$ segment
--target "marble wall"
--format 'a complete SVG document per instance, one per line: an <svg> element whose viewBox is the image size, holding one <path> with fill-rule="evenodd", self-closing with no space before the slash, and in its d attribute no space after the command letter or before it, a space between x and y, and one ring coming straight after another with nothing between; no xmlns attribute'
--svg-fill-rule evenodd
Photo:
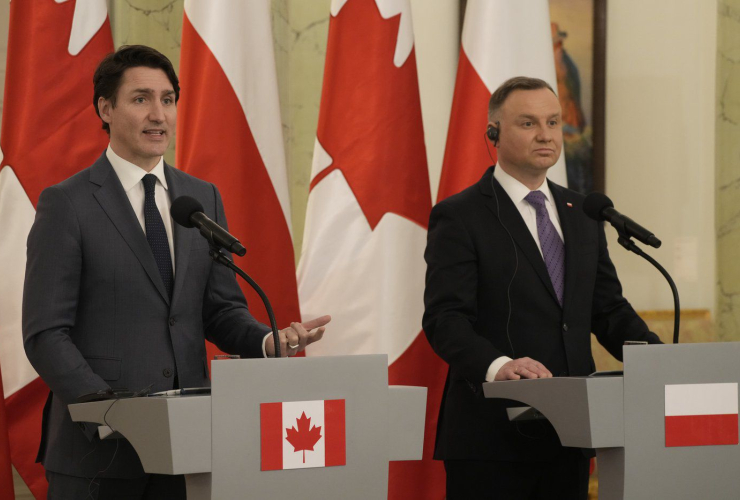
<svg viewBox="0 0 740 500"><path fill-rule="evenodd" d="M717 69L716 92L716 201L717 265L717 331L719 339L727 341L740 340L740 64L740 0L718 0Z"/></svg>

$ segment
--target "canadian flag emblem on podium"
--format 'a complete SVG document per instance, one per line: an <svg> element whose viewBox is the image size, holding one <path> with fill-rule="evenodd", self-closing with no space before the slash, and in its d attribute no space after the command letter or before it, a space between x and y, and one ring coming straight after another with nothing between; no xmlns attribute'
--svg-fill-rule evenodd
<svg viewBox="0 0 740 500"><path fill-rule="evenodd" d="M345 399L325 400L265 403L260 403L261 449L261 471L273 470L341 466L346 464L345 415Z"/></svg>
<svg viewBox="0 0 740 500"><path fill-rule="evenodd" d="M665 385L665 447L720 445L738 445L739 422L738 417L738 383L711 383L707 384Z"/></svg>

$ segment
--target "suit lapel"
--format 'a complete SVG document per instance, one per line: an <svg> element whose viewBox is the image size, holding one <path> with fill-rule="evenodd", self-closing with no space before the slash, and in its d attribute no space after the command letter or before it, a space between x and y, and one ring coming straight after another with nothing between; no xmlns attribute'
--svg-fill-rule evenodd
<svg viewBox="0 0 740 500"><path fill-rule="evenodd" d="M148 242L129 200L119 180L104 152L91 169L90 182L100 187L93 195L142 265L154 285L165 301L169 304L169 298L160 275L152 252Z"/></svg>
<svg viewBox="0 0 740 500"><path fill-rule="evenodd" d="M485 175L480 182L481 191L487 196L486 205L493 213L497 215L496 196L498 197L498 204L500 209L499 220L508 229L517 245L555 301L559 303L541 253L536 243L514 203L497 181L493 178L493 184L495 188L495 195L491 188L493 169L491 169L489 174Z"/></svg>
<svg viewBox="0 0 740 500"><path fill-rule="evenodd" d="M551 192L553 196L553 202L557 209L565 246L565 273L564 288L563 309L567 306L572 298L573 286L578 265L577 243L579 240L575 219L574 200L570 199L570 193L552 182L548 181Z"/></svg>
<svg viewBox="0 0 740 500"><path fill-rule="evenodd" d="M186 228L173 221L175 256L175 280L172 300L175 304L182 291L190 258L190 249L192 240L196 235L196 230ZM169 165L165 163L164 167L169 191L170 201L173 202L179 197L184 195L195 197L193 193L189 191L181 173Z"/></svg>

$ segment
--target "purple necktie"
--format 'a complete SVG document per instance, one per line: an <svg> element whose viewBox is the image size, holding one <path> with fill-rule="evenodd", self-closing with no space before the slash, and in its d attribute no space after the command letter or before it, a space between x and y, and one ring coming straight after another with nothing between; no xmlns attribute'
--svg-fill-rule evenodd
<svg viewBox="0 0 740 500"><path fill-rule="evenodd" d="M559 235L550 218L545 202L545 194L540 191L532 191L524 198L528 203L535 208L536 212L537 230L541 249L546 267L559 302L562 306L563 302L564 286L564 275L565 267L564 260L565 254L564 245Z"/></svg>

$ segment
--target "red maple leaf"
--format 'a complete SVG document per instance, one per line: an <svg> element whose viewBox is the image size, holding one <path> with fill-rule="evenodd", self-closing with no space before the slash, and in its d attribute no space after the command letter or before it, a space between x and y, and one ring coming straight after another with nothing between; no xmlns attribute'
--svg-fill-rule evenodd
<svg viewBox="0 0 740 500"><path fill-rule="evenodd" d="M427 166L415 55L413 50L400 68L393 65L399 29L400 15L383 19L374 0L349 0L330 22L325 70L317 135L319 141L334 162L311 181L311 189L335 169L341 171L373 231L385 213L395 213L426 228L431 207L431 198Z"/></svg>
<svg viewBox="0 0 740 500"><path fill-rule="evenodd" d="M301 418L296 419L298 430L294 427L290 428L286 428L287 434L286 440L294 447L294 452L303 451L303 463L305 463L305 450L313 451L313 447L321 437L321 427L314 426L310 429L310 423L311 419L306 417L305 412L302 412Z"/></svg>

